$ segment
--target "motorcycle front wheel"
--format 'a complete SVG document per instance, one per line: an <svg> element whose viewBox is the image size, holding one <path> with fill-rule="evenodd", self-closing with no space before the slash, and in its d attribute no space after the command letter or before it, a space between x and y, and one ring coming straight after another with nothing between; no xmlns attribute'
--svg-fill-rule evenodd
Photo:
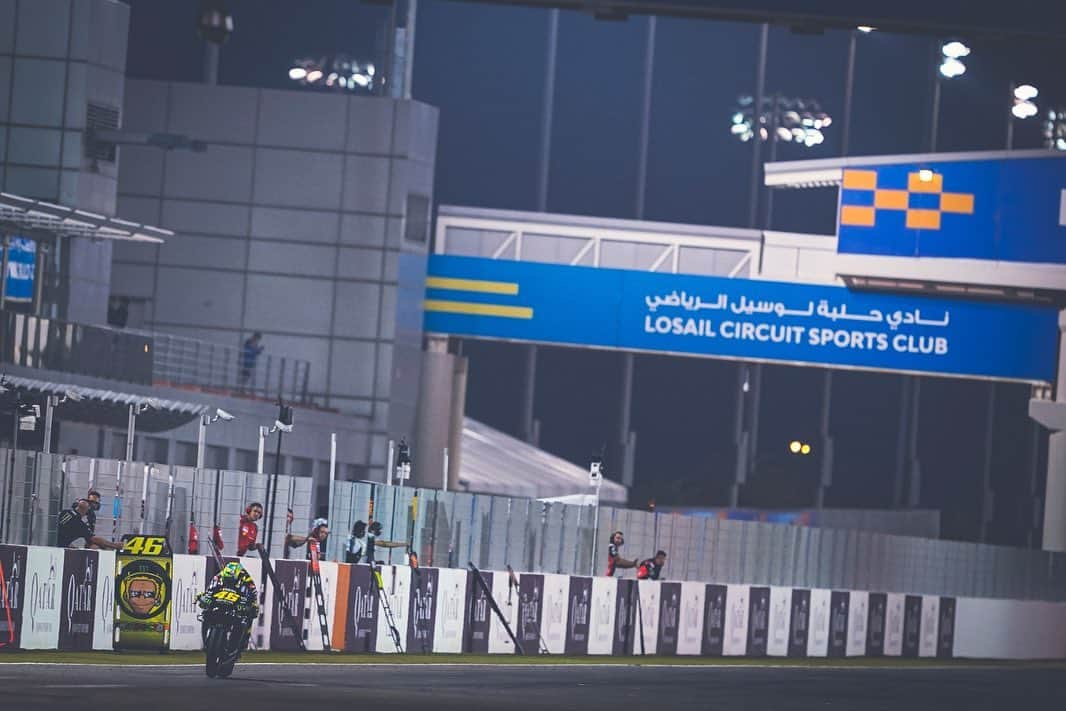
<svg viewBox="0 0 1066 711"><path fill-rule="evenodd" d="M206 675L211 678L214 678L220 674L220 663L226 653L226 637L224 628L219 625L213 625L208 631L206 638L205 646L206 662L205 667Z"/></svg>

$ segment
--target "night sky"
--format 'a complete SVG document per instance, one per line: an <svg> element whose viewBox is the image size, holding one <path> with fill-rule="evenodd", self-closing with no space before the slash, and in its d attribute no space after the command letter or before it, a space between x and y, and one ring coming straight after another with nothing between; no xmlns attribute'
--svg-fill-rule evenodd
<svg viewBox="0 0 1066 711"><path fill-rule="evenodd" d="M437 203L535 210L548 13L538 9L420 0L413 95L441 109L436 191ZM660 18L657 33L645 218L652 220L747 227L750 147L728 133L736 97L754 91L757 25ZM548 206L549 211L626 218L634 216L646 19L606 22L566 11L561 16ZM632 504L724 505L732 473L736 364L724 361L638 356L632 428L637 432L637 479ZM237 30L222 52L220 83L295 89L286 72L294 58L340 53L380 61L389 9L352 0L229 0ZM1066 104L1066 43L1049 40L968 39L967 74L943 86L939 151L1003 149L1010 81L1036 84L1042 106ZM921 152L927 147L934 38L874 32L858 39L851 154ZM944 536L973 540L979 531L978 490L984 453L987 383L925 378L921 411L922 505L941 509ZM843 372L837 374L831 425L837 446L828 506L884 508L891 503L901 379L896 375ZM621 356L614 353L548 348L541 351L536 409L545 448L584 466L616 428ZM776 366L765 369L762 429L755 475L741 493L743 506L804 507L812 505L819 457L790 457L785 446L793 438L815 441L822 375L817 369ZM766 91L816 99L838 122L826 130L826 143L813 149L782 143L778 160L838 156L848 37L840 30L812 36L773 26L770 33ZM198 1L133 0L127 74L135 78L199 81L202 47L194 29ZM1026 386L1000 384L993 453L997 509L992 541L1024 545L1033 515L1025 498L1031 449ZM519 350L507 344L466 342L463 350L471 359L467 414L512 433L518 430ZM777 193L772 226L788 231L832 233L836 193L824 189ZM1039 147L1039 126L1033 121L1016 123L1015 148Z"/></svg>

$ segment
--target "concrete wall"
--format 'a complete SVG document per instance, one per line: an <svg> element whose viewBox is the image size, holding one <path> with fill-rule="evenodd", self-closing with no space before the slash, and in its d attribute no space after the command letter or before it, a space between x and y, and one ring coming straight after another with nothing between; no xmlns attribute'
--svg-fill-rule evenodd
<svg viewBox="0 0 1066 711"><path fill-rule="evenodd" d="M421 305L436 146L437 109L416 102L309 92L130 80L127 86L126 127L136 130L181 133L210 144L206 153L125 149L119 181L119 207L124 216L173 229L178 234L160 248L115 247L112 292L145 302L143 327L238 346L252 331L263 331L265 349L311 362L310 390L318 403L370 420L372 464L384 465L387 436L412 436L421 350Z"/></svg>
<svg viewBox="0 0 1066 711"><path fill-rule="evenodd" d="M0 190L22 196L55 202L107 215L115 215L118 173L118 163L85 157L83 143L89 103L117 113L121 126L129 10L125 4L111 0L0 0ZM59 307L60 315L77 322L105 323L110 275L111 245L78 238L65 240L54 259L61 260L70 288Z"/></svg>

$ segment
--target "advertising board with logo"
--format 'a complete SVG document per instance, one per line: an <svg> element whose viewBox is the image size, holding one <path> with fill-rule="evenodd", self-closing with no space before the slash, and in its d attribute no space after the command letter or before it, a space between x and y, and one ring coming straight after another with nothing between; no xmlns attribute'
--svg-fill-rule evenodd
<svg viewBox="0 0 1066 711"><path fill-rule="evenodd" d="M170 639L173 586L173 560L170 545L164 537L135 535L124 541L123 549L116 556L116 586L114 640L114 649L168 649Z"/></svg>

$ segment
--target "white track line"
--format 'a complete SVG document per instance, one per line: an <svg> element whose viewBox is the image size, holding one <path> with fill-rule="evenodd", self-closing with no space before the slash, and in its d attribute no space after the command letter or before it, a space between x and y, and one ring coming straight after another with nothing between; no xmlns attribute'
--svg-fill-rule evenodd
<svg viewBox="0 0 1066 711"><path fill-rule="evenodd" d="M561 663L500 663L496 664L476 663L441 663L325 662L284 662L256 661L240 662L237 667L280 666L293 666L383 668L389 669L430 667L449 668L507 669L512 668L528 669L543 668L549 669L612 668L692 669L727 671L733 669L766 669L804 671L859 671L866 670L907 671L911 670L924 671L966 670L981 669L1019 669L1035 666L1056 666L1054 659L1046 662L999 664L992 662L977 662L965 664L916 665L912 664L856 665L834 665L768 664L751 663L735 664L681 664L579 663L575 664ZM84 667L136 669L201 668L202 663L132 664L124 663L48 662L30 662L0 661L0 669L9 666Z"/></svg>

